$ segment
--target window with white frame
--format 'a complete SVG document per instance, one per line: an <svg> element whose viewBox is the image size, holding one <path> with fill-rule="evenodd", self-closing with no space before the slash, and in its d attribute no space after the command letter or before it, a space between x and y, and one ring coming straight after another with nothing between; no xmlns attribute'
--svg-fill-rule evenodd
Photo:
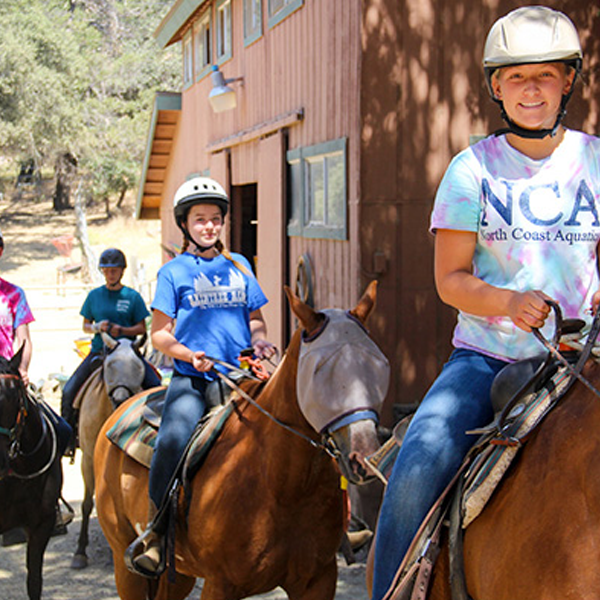
<svg viewBox="0 0 600 600"><path fill-rule="evenodd" d="M244 0L243 6L244 14L244 42L245 46L249 45L262 36L262 0Z"/></svg>
<svg viewBox="0 0 600 600"><path fill-rule="evenodd" d="M231 0L218 0L215 7L216 35L216 61L219 65L232 57L232 29L231 6Z"/></svg>
<svg viewBox="0 0 600 600"><path fill-rule="evenodd" d="M193 25L195 78L197 80L207 75L210 71L212 59L211 44L211 17L210 8L204 12Z"/></svg>
<svg viewBox="0 0 600 600"><path fill-rule="evenodd" d="M183 82L185 88L193 83L193 60L192 37L192 32L191 29L184 35L182 44L183 46Z"/></svg>
<svg viewBox="0 0 600 600"><path fill-rule="evenodd" d="M268 26L272 27L284 19L303 5L303 0L268 0Z"/></svg>
<svg viewBox="0 0 600 600"><path fill-rule="evenodd" d="M347 239L346 208L347 189L346 184L347 174L346 139L342 138L318 145L290 150L287 155L290 198L288 229L288 235L309 238Z"/></svg>

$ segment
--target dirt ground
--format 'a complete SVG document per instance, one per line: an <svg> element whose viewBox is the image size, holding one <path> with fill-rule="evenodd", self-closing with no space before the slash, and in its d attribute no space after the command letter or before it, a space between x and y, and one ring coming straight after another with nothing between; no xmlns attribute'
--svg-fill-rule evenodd
<svg viewBox="0 0 600 600"><path fill-rule="evenodd" d="M42 387L46 400L58 409L60 393L58 381L67 377L81 361L75 351L75 341L84 338L79 310L90 286L81 280L79 273L58 277L64 266L81 262L81 254L75 242L70 256L61 256L51 241L60 236L75 234L75 217L72 210L58 215L52 211L51 201L25 197L17 201L5 194L0 200L0 224L5 244L4 254L0 259L0 276L24 288L36 320L30 327L34 351L30 372L30 380ZM84 495L78 459L73 466L63 459L65 480L63 494L76 510L76 520L69 526L67 535L52 538L45 555L43 598L55 600L118 600L114 583L111 553L93 513L91 520L89 554L90 566L81 572L69 568L72 553L75 549L80 520L80 503ZM98 258L103 249L113 246L121 248L126 254L129 265L123 282L130 286L135 280L143 282L141 293L149 303L157 270L161 263L159 221L136 221L132 216L134 208L130 205L117 215L107 220L102 207L87 210L89 242ZM25 545L0 547L0 600L28 600L25 588ZM356 555L357 561L349 567L340 555L338 559L340 570L335 600L366 600L365 563L366 548ZM282 600L287 597L280 589L259 597L271 600ZM201 587L200 581L190 598L199 598Z"/></svg>

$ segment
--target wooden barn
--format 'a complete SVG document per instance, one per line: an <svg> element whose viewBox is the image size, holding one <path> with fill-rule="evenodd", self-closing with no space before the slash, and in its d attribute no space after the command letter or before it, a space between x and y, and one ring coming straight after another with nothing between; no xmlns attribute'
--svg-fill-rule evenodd
<svg viewBox="0 0 600 600"><path fill-rule="evenodd" d="M183 89L157 95L152 117L137 206L138 218L161 218L164 248L175 248L182 242L172 216L172 199L178 186L191 176L205 173L228 188L233 202L227 245L251 259L270 302L264 311L271 339L284 348L292 327L282 285L294 286L319 308L352 306L371 279L379 280L378 308L369 326L391 363L393 375L382 423L390 426L395 420L394 407L418 402L449 353L454 314L438 300L434 286L432 263L433 240L427 229L435 190L452 156L478 137L490 133L501 125L498 108L487 96L480 64L484 39L494 19L523 3L501 0L176 0L154 34L162 47L182 44ZM600 9L597 1L573 0L547 2L570 15L580 31L585 54L583 78L569 108L566 124L593 133L599 130ZM210 93L225 104L212 109ZM215 78L222 76L221 89L215 89Z"/></svg>

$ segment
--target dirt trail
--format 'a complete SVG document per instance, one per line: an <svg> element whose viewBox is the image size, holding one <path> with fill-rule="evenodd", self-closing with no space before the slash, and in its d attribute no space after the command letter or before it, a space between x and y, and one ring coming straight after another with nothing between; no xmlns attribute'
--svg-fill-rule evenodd
<svg viewBox="0 0 600 600"><path fill-rule="evenodd" d="M59 407L59 391L54 373L68 376L81 361L75 351L75 340L85 337L81 329L82 322L79 311L88 290L77 273L67 275L65 281L57 285L59 268L81 260L79 249L74 247L70 257L60 256L51 239L75 233L75 220L73 210L56 215L49 200L22 199L18 203L5 197L0 200L0 228L3 232L5 251L0 260L0 276L24 288L36 320L30 327L34 351L30 372L31 382L43 384L44 397L55 407ZM43 598L55 600L118 600L114 583L111 553L93 513L90 523L89 568L80 572L69 568L80 524L80 504L83 497L83 487L78 459L73 465L63 458L65 480L63 495L76 509L76 517L66 536L53 537L45 554ZM160 240L160 223L156 221L137 221L131 217L133 210L130 206L120 215L107 220L101 210L88 209L88 232L92 247L97 257L104 248L113 246L121 248L126 254L129 266L123 280L128 285L132 285L132 277L136 271L147 284L141 292L149 300L151 285L161 261ZM25 548L23 544L6 548L0 547L0 600L27 600L25 588ZM349 566L339 557L340 572L335 600L367 600L365 581L365 548L357 556L359 561ZM280 589L256 598L272 600L283 600L287 597ZM199 598L201 587L200 581L190 597Z"/></svg>

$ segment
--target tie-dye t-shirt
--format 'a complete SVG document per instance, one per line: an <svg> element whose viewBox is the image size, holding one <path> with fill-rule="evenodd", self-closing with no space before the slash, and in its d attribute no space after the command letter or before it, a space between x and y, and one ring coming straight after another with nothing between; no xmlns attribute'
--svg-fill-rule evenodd
<svg viewBox="0 0 600 600"><path fill-rule="evenodd" d="M541 290L559 303L565 318L576 317L589 321L592 296L599 286L596 264L596 247L600 234L600 139L567 129L563 140L551 156L541 160L533 160L511 147L504 136L488 137L457 155L451 163L438 189L431 219L431 230L442 229L477 232L477 242L473 262L473 274L494 287L518 290ZM485 354L507 359L519 359L542 352L543 348L533 335L517 328L508 317L480 317L460 311L453 339L454 347L473 348ZM553 334L554 320L549 318L543 331L547 338Z"/></svg>
<svg viewBox="0 0 600 600"><path fill-rule="evenodd" d="M14 353L13 344L15 335L15 331L20 325L31 323L34 319L27 302L24 292L21 288L6 281L0 278L0 355L8 359L12 358Z"/></svg>

